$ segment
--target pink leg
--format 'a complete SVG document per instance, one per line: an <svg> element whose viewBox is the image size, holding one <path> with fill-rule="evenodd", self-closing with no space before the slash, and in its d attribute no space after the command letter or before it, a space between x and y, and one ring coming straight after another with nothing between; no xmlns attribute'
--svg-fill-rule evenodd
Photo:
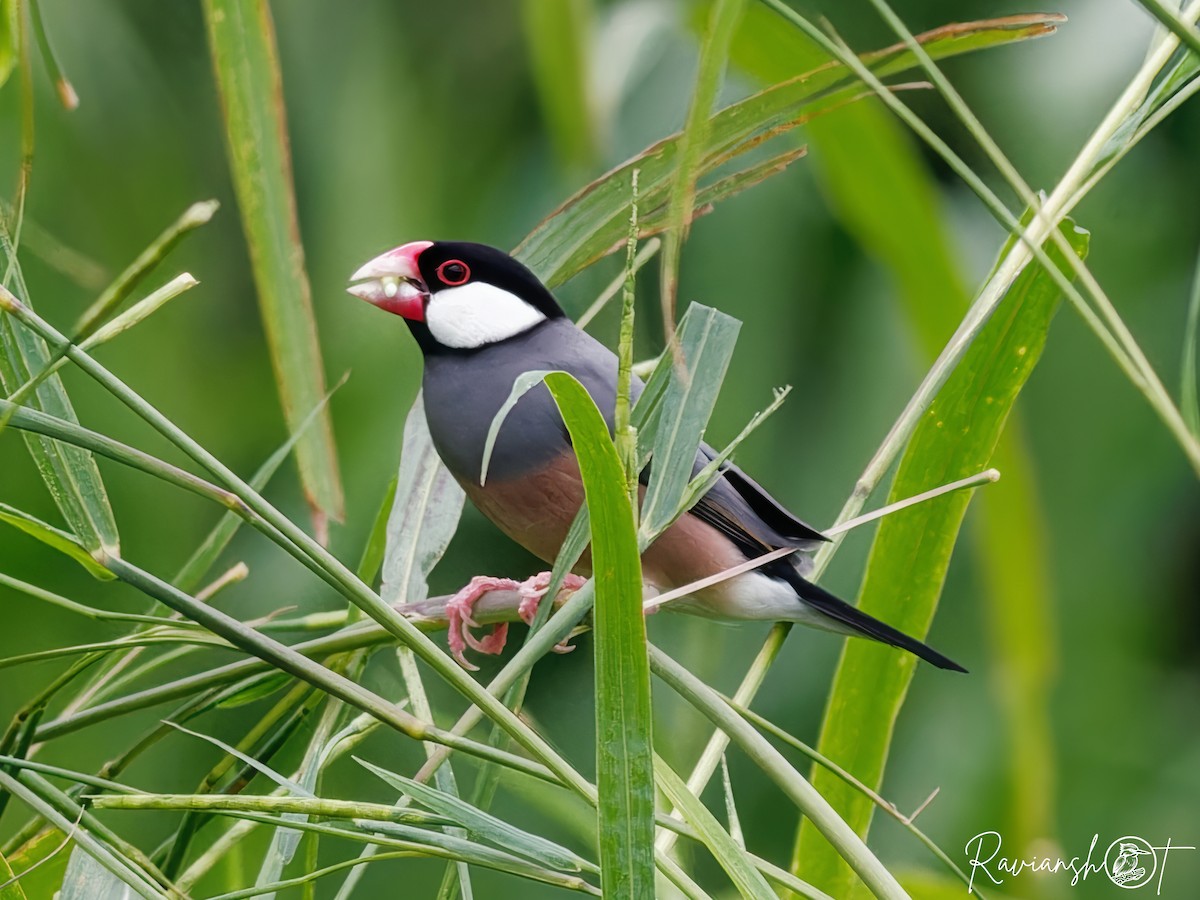
<svg viewBox="0 0 1200 900"><path fill-rule="evenodd" d="M450 651L463 667L476 672L479 668L466 660L464 653L467 646L486 654L499 654L505 645L508 627L507 623L496 624L491 633L481 640L474 637L470 629L479 625L471 616L475 603L486 593L496 590L521 590L521 584L511 579L497 578L486 576L476 576L445 605L448 624L448 642Z"/></svg>
<svg viewBox="0 0 1200 900"><path fill-rule="evenodd" d="M532 624L542 598L548 590L551 579L551 572L542 572L521 583L518 588L522 598L518 610L519 617L528 624ZM561 589L574 592L584 585L585 579L577 575L568 573L563 580ZM574 647L564 642L557 645L553 648L556 653L567 653L573 651Z"/></svg>

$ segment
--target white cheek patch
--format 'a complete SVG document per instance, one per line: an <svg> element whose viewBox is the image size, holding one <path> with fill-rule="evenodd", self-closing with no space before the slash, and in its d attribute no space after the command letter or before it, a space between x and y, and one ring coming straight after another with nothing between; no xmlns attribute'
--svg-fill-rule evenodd
<svg viewBox="0 0 1200 900"><path fill-rule="evenodd" d="M479 282L440 290L433 294L425 312L427 326L435 339L444 346L460 349L469 349L503 340L521 333L546 319L544 314L515 295L490 284Z"/></svg>

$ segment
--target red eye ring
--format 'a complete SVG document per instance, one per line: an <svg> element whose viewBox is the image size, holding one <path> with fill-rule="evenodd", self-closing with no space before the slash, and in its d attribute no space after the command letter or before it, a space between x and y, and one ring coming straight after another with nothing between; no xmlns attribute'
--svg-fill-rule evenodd
<svg viewBox="0 0 1200 900"><path fill-rule="evenodd" d="M458 286L464 284L469 280L471 275L469 267L460 260L454 259L441 263L436 270L437 277L447 286Z"/></svg>

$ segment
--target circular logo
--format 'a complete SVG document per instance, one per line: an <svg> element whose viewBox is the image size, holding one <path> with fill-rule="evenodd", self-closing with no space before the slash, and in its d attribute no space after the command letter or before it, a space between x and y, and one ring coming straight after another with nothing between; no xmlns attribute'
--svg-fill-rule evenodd
<svg viewBox="0 0 1200 900"><path fill-rule="evenodd" d="M1111 842L1105 854L1105 869L1110 880L1116 885L1124 889L1134 889L1142 887L1152 879L1157 869L1156 853L1145 840L1137 836L1127 835Z"/></svg>

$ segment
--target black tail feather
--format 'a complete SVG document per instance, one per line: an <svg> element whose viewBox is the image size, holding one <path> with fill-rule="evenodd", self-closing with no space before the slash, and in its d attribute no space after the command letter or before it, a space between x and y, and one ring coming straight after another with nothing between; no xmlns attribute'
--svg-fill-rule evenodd
<svg viewBox="0 0 1200 900"><path fill-rule="evenodd" d="M781 566L769 574L784 578L807 604L855 633L907 651L939 668L966 673L966 669L922 642L865 613L815 584L806 580L790 565Z"/></svg>

